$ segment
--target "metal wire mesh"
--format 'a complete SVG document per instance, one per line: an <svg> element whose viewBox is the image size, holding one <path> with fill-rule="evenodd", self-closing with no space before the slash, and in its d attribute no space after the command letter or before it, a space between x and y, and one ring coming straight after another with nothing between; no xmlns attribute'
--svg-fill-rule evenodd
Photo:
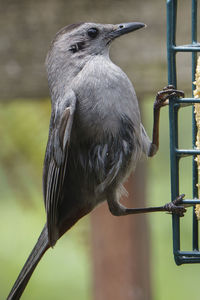
<svg viewBox="0 0 200 300"><path fill-rule="evenodd" d="M180 149L179 146L178 130L179 122L178 117L180 109L184 106L196 103L200 103L200 99L187 98L178 99L174 98L170 100L169 107L170 142L171 186L171 196L172 202L179 194L179 181L180 173L179 166L180 160L188 156L192 156L193 174L192 178L193 190L193 199L185 199L181 201L192 206L199 203L197 185L198 179L197 166L195 160L196 155L200 154L200 150L196 150L196 125L194 113L194 108L192 114L193 142L192 149ZM191 26L192 30L191 35L191 44L176 46L176 35L177 13L177 0L167 0L167 43L168 65L168 83L177 86L177 71L176 54L179 52L189 52L192 56L192 75L191 82L195 81L195 72L196 68L197 52L200 52L200 43L197 42L197 5L198 0L191 0ZM180 234L180 217L174 214L172 218L173 226L173 248L175 261L177 265L188 263L199 263L200 261L199 241L198 234L198 223L193 206L192 222L192 233L193 237L192 242L192 251L181 251ZM192 91L195 87L192 83Z"/></svg>

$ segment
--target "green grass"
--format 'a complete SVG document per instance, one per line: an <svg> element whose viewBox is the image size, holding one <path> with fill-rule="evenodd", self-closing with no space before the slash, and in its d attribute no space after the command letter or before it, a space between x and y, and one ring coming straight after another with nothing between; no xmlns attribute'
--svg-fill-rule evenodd
<svg viewBox="0 0 200 300"><path fill-rule="evenodd" d="M34 244L45 222L45 216L42 195L42 164L47 138L50 108L49 101L28 101L22 100L0 105L0 134L1 138L0 157L0 230L1 243L0 252L0 299L4 300L17 275ZM91 293L92 279L89 234L89 225L88 218L84 218L66 235L57 243L55 249L48 251L38 266L22 298L30 300L37 299L60 299L88 300L92 299ZM153 300L160 300L177 299L186 300L190 298L194 300L199 299L197 288L200 274L200 265L185 265L177 267L174 262L172 251L172 233L171 216L159 213L149 216L149 224L151 231L151 277L153 293ZM147 191L148 205L159 205L170 201L170 189L168 109L164 108L161 113L160 148L159 153L153 158L148 160L148 170ZM186 108L181 112L180 121L180 142L183 147L191 146L191 109ZM191 197L191 159L185 159L181 164L182 174L180 191ZM190 210L182 221L182 248L188 251L191 247L191 215ZM143 104L145 125L151 135L152 121L152 101L149 97Z"/></svg>

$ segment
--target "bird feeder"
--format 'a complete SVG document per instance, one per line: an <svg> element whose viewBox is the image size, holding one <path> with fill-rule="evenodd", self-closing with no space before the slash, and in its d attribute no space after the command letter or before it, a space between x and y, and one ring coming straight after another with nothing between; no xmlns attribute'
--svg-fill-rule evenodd
<svg viewBox="0 0 200 300"><path fill-rule="evenodd" d="M177 214L172 216L173 230L173 251L176 264L179 265L186 263L200 263L199 238L199 221L197 220L197 216L195 212L195 206L200 204L200 201L198 195L198 178L197 155L200 155L200 150L196 146L197 128L196 124L194 104L199 103L200 106L200 99L191 94L191 98L174 98L169 100L169 115L170 137L170 153L171 185L171 198L172 202L179 194L180 176L180 170L179 165L181 160L183 160L188 156L192 157L192 179L188 178L188 180L192 180L192 188L193 192L192 199L183 199L181 203L189 205L188 210L193 209L191 220L192 236L192 245L189 251L182 250L181 245L181 227L185 217L180 222L180 218ZM177 0L167 0L167 43L168 65L168 83L177 86L177 71L176 54L179 52L186 52L191 53L192 59L192 75L191 82L193 93L196 87L194 86L197 57L197 52L200 52L200 43L197 42L197 4L198 0L191 0L191 26L192 30L191 35L191 44L185 45L176 45L176 34L177 12ZM179 114L180 110L189 105L193 106L192 111L192 145L191 149L181 149L179 146L179 123Z"/></svg>

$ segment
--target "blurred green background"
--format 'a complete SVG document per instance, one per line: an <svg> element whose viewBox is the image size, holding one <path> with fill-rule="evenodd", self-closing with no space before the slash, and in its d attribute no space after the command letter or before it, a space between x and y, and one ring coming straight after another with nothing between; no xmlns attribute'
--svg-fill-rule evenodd
<svg viewBox="0 0 200 300"><path fill-rule="evenodd" d="M42 197L42 164L47 138L50 109L50 99L44 99L40 101L27 101L23 99L0 105L0 117L1 121L0 130L1 141L0 154L0 181L1 199L0 220L1 236L0 259L0 299L5 299L8 291L38 236L45 221L45 216ZM29 283L29 287L25 291L22 299L78 299L92 300L92 269L90 255L90 227L89 216L82 220L57 243L54 249L50 249L45 255ZM153 295L152 299L158 300L177 299L185 300L190 298L194 300L199 299L198 288L200 265L185 265L177 267L174 262L172 252L171 215L159 213L150 215L148 220L151 234L151 244L150 258ZM160 150L156 157L148 161L147 195L148 205L158 205L170 201L169 151L168 108L164 108L161 113ZM191 139L191 108L183 108L180 114L181 134L180 142L183 146L187 146ZM181 192L185 192L188 198L191 194L191 161L186 159L181 167L182 174L181 181ZM189 250L191 246L191 208L182 221L182 248ZM152 115L153 95L147 97L143 103L143 116L147 130L150 135L152 124Z"/></svg>
<svg viewBox="0 0 200 300"><path fill-rule="evenodd" d="M0 117L1 121L0 132L1 139L0 160L0 183L1 199L0 220L1 236L0 259L0 299L5 299L11 284L15 279L19 270L37 238L45 222L45 215L42 196L42 168L43 160L47 139L50 108L50 100L33 101L20 100L0 105ZM90 291L90 271L88 233L89 231L88 220L85 219L58 242L56 247L56 251L50 250L44 258L39 271L33 277L30 288L23 295L24 299L58 299L62 297L66 291L70 299L89 299ZM37 277L40 278L38 287Z"/></svg>
<svg viewBox="0 0 200 300"><path fill-rule="evenodd" d="M143 121L150 137L152 126L152 111L155 94L167 84L166 59L166 41L165 30L166 20L165 1L155 0L150 1L130 0L123 1L75 0L40 1L30 0L0 0L0 64L1 68L0 79L0 226L0 300L4 300L37 239L45 221L45 214L42 193L42 165L47 139L50 114L50 103L44 64L45 56L48 50L51 39L60 28L71 23L83 21L92 21L104 23L118 23L132 21L141 21L148 25L147 29L124 37L122 41L116 41L111 49L111 57L128 75L133 82L143 111ZM52 300L56 299L92 300L93 276L90 217L86 217L58 241L55 247L47 252L37 267L23 295L23 300L45 299ZM171 215L157 213L147 217L150 230L150 256L152 294L151 300L178 300L199 299L198 285L200 270L200 265L185 265L177 267L174 262L172 251ZM160 142L160 150L154 158L147 160L147 205L160 205L170 201L169 139L168 108L164 108L161 113ZM177 44L186 44L190 42L190 22L191 0L178 1ZM186 53L177 54L178 88L185 90L187 96L191 95L191 55ZM191 147L191 108L185 108L180 110L180 147ZM192 176L191 159L186 157L181 163L180 193L185 193L187 197L191 197ZM190 250L192 237L191 208L181 222L181 246L183 250Z"/></svg>

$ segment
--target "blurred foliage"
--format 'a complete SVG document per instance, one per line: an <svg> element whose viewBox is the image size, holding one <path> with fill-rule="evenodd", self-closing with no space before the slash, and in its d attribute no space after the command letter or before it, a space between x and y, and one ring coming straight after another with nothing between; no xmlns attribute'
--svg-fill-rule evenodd
<svg viewBox="0 0 200 300"><path fill-rule="evenodd" d="M1 138L0 157L0 234L1 238L0 257L0 300L5 298L8 292L39 234L45 221L45 214L42 199L42 166L48 132L50 109L50 101L33 101L18 100L0 105L0 134ZM91 299L92 281L90 243L89 239L90 235L88 218L84 218L57 243L54 249L47 252L36 269L22 298L31 300L36 299L76 299L87 300ZM198 284L199 265L185 265L177 267L173 261L172 246L171 216L161 213L154 213L149 218L149 223L151 230L151 264L153 296L153 300L179 299L184 300L191 298L195 300L200 299L196 291ZM161 111L160 150L155 158L148 160L148 166L147 195L148 205L159 205L170 201L169 133L168 116L168 111L166 107ZM191 108L183 108L180 113L180 144L184 147L189 147L191 143ZM192 191L191 187L192 177L190 159L184 159L181 163L181 169L182 173L180 191L190 197ZM191 208L182 221L182 249L191 249ZM150 136L152 125L152 106L153 96L143 102L145 126Z"/></svg>
<svg viewBox="0 0 200 300"><path fill-rule="evenodd" d="M0 126L1 146L0 148L1 174L0 190L4 200L12 197L19 198L22 202L30 204L34 198L41 195L41 182L42 164L48 133L49 103L46 101L35 102L22 100L21 101L9 102L5 104L0 103Z"/></svg>
<svg viewBox="0 0 200 300"><path fill-rule="evenodd" d="M0 232L1 239L0 256L0 300L5 298L35 242L45 222L45 214L42 195L42 168L45 149L47 141L50 112L50 100L35 101L17 100L0 104L0 134L1 138L0 157ZM89 219L85 218L56 244L56 251L52 250L48 251L38 266L22 298L31 300L36 299L66 299L66 295L71 299L90 299L91 290L90 285L91 277L88 242L89 231L88 220Z"/></svg>

